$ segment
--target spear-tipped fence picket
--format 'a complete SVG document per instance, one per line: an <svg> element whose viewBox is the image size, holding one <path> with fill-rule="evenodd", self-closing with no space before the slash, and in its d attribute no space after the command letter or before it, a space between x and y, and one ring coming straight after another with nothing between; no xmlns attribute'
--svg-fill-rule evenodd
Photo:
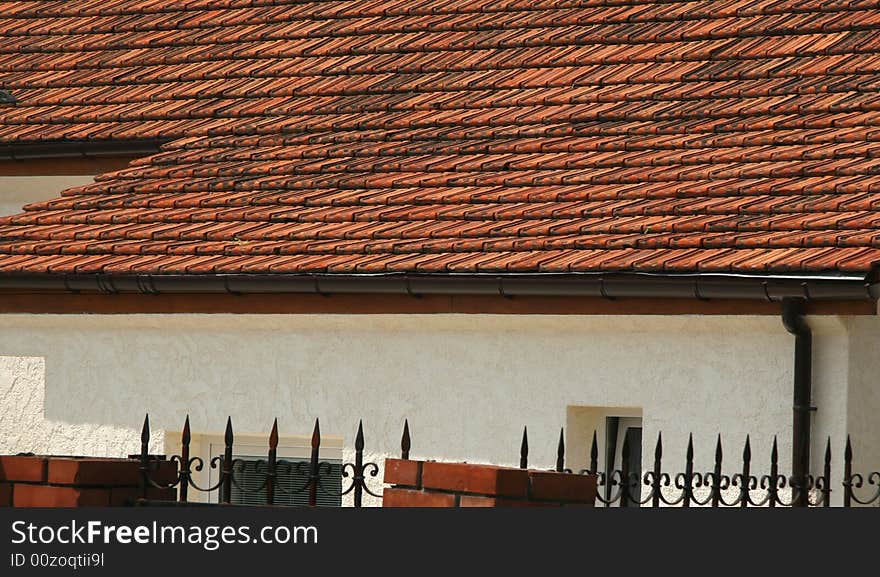
<svg viewBox="0 0 880 577"><path fill-rule="evenodd" d="M217 492L221 504L231 504L233 485L243 494L265 494L265 505L276 505L278 495L308 495L308 506L313 507L317 506L319 494L334 497L342 497L352 493L354 507L361 507L364 493L380 499L381 495L368 486L367 480L378 476L380 469L376 463L363 461L365 443L362 423L359 423L355 439L355 461L342 465L341 476L350 481L347 487L340 491L336 491L324 482L331 472L331 464L320 460L321 433L319 422L316 418L310 444L311 453L308 462L302 461L293 462L276 458L279 439L277 418L273 423L268 439L267 459L247 460L233 457L234 435L231 416L227 420L224 436L224 453L209 460L208 467L219 472L219 480L212 485L202 486L193 479L193 472L201 472L206 465L200 456L190 456L191 431L187 415L181 437L181 453L169 458L178 465L177 479L171 483L164 484L155 482L151 474L157 467L157 458L149 454L150 427L148 414L142 427L140 461L140 501L145 502L149 488L168 489L177 488L179 503L188 503L190 489L203 493ZM277 482L279 475L295 473L307 480L302 486L286 488ZM262 479L257 487L245 486L236 477L236 472L245 473L249 467ZM404 445L408 445L408 423L405 423Z"/></svg>
<svg viewBox="0 0 880 577"><path fill-rule="evenodd" d="M685 456L685 471L673 475L662 470L663 446L662 433L658 433L652 467L642 475L628 470L630 449L628 437L624 437L621 453L623 466L610 472L600 471L598 467L599 452L596 432L594 431L590 447L589 468L581 470L579 474L593 474L597 476L598 493L596 498L599 505L627 507L632 505L656 507L666 506L755 507L830 507L833 488L831 438L827 439L823 459L822 474L818 476L807 475L803 478L787 477L779 472L777 439L774 435L770 456L769 474L758 476L752 474L752 455L750 437L746 435L738 471L732 474L723 474L723 452L721 434L717 436L712 470L704 473L695 471L693 435L689 435ZM851 438L847 436L844 454L843 472L839 485L843 492L842 505L847 508L856 505L872 505L880 507L880 472L875 471L864 476L853 472L853 452ZM564 465L564 435L560 433L555 471L572 473ZM520 468L528 468L528 450L527 431L524 427L520 458ZM859 494L867 486L867 494Z"/></svg>
<svg viewBox="0 0 880 577"><path fill-rule="evenodd" d="M651 469L642 474L628 470L630 452L629 439L625 436L621 449L622 467L609 472L599 470L597 434L593 432L589 455L589 467L575 472L565 466L565 430L560 430L554 471L563 473L596 475L599 490L596 498L598 506L759 507L830 507L833 489L831 439L827 439L821 475L797 478L780 474L777 443L774 436L769 458L769 473L759 476L752 474L752 455L750 437L746 437L736 472L724 474L722 438L717 436L712 471L702 472L695 471L693 435L689 435L683 472L673 474L663 471L663 435L658 433ZM361 421L356 432L354 462L342 464L341 474L348 484L336 491L322 482L331 472L331 464L319 459L321 441L320 424L316 418L311 439L311 453L308 461L290 462L276 457L279 439L277 418L268 437L266 459L248 460L233 458L234 436L231 417L226 420L223 456L212 457L206 466L219 472L218 482L204 486L194 481L193 472L201 472L206 465L200 456L190 456L191 433L188 415L181 436L181 453L169 458L179 466L176 481L165 484L156 482L152 476L158 458L149 453L150 427L148 415L142 427L140 461L140 503L145 504L149 488L177 489L179 504L189 503L190 489L203 493L216 493L220 504L231 504L233 486L243 493L265 493L265 505L276 505L280 494L292 495L307 494L309 507L317 506L319 494L336 497L352 494L353 506L362 507L364 494L381 499L380 487L371 488L369 481L377 477L380 470L378 463L364 461L365 439ZM847 437L844 453L843 472L839 481L843 506L866 505L880 506L880 471L864 475L853 472L853 452L851 440ZM408 421L404 421L400 447L400 459L409 460L411 441ZM244 472L249 466L261 481L258 487L245 487L236 477L236 472ZM306 479L301 487L282 487L278 482L279 475L293 472ZM524 427L520 446L519 467L527 470L529 455L528 432Z"/></svg>

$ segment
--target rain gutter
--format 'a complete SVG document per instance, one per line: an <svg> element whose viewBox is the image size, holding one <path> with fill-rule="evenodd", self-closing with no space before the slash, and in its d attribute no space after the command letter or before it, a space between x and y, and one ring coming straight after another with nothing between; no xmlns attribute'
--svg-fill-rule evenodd
<svg viewBox="0 0 880 577"><path fill-rule="evenodd" d="M115 141L111 140L103 141L80 141L76 140L43 142L39 143L9 143L0 145L0 161L9 160L33 160L63 158L80 158L126 156L144 156L159 152L162 145L169 141L165 139L139 139L133 140Z"/></svg>
<svg viewBox="0 0 880 577"><path fill-rule="evenodd" d="M16 274L0 275L0 290L160 294L172 293L289 294L396 294L416 296L436 294L451 295L546 296L575 296L608 298L657 298L740 299L779 302L786 298L809 300L876 300L880 294L880 285L869 282L866 276L816 275L734 275L702 274L662 275L642 273L588 274L446 274L442 275L392 274L352 274L293 275L281 274L184 275L162 274L130 275L87 274Z"/></svg>

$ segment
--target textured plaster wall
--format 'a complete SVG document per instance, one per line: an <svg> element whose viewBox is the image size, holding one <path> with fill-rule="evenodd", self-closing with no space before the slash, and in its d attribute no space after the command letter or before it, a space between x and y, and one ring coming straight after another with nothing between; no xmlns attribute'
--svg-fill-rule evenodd
<svg viewBox="0 0 880 577"><path fill-rule="evenodd" d="M723 432L727 457L739 456L746 433L750 433L756 462L765 463L773 434L778 432L781 461L787 467L790 451L793 337L785 332L778 317L666 316L643 317L444 315L122 315L118 316L2 315L0 327L0 452L28 451L120 455L135 451L144 413L149 411L156 433L154 448L162 451L159 428L178 432L188 412L194 433L221 433L228 413L239 433L265 434L277 415L282 434L309 434L315 417L321 417L322 431L343 437L349 455L358 420L363 417L368 451L396 454L403 420L409 418L413 440L412 456L516 464L522 427L528 424L532 465L552 466L558 437L570 406L635 407L643 412L646 462L650 459L658 430L663 432L666 464L681 467L688 433L693 431L699 468L710 466L716 433ZM818 451L829 433L840 443L848 423L862 432L875 431L873 415L880 401L871 383L879 367L875 350L880 334L876 319L858 320L811 317L815 334L814 399L821 409L814 415ZM585 441L569 438L569 467L586 466ZM854 387L858 396L848 395L847 386Z"/></svg>
<svg viewBox="0 0 880 577"><path fill-rule="evenodd" d="M26 204L50 199L58 196L65 189L90 183L94 181L94 176L0 176L0 215L8 215L20 213L22 206Z"/></svg>
<svg viewBox="0 0 880 577"><path fill-rule="evenodd" d="M45 358L33 356L1 356L0 361L0 454L31 452L43 454L114 456L123 456L140 451L139 438L128 428L102 424L98 421L86 422L62 418L53 420L45 411ZM162 449L161 434L153 435L151 444L154 450ZM78 396L71 399L72 403L88 401Z"/></svg>
<svg viewBox="0 0 880 577"><path fill-rule="evenodd" d="M847 423L853 442L855 467L860 470L880 471L880 323L877 318L853 318L849 324L849 392L847 400Z"/></svg>

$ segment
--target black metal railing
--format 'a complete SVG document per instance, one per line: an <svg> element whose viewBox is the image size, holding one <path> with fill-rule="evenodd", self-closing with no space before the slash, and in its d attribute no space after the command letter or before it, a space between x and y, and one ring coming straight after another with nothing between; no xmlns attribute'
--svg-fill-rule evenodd
<svg viewBox="0 0 880 577"><path fill-rule="evenodd" d="M190 456L191 434L188 415L185 421L181 437L181 453L168 459L177 464L177 478L171 483L158 482L154 476L159 461L149 453L150 426L147 414L141 431L140 472L140 496L142 501L146 501L151 489L177 489L178 503L189 503L190 491L219 495L218 502L222 504L232 504L233 486L239 495L260 496L266 505L279 505L280 496L291 497L297 495L308 496L304 504L311 507L318 506L320 496L341 498L351 493L354 507L362 507L364 494L381 499L381 493L369 487L368 480L377 477L380 470L379 464L364 461L365 442L362 422L359 426L355 438L355 461L341 464L341 476L346 487L338 489L329 486L328 480L333 464L320 459L321 436L319 421L316 419L310 442L310 458L306 461L291 461L277 458L279 438L277 418L269 434L265 459L247 460L234 457L234 435L231 417L226 420L223 456L212 457L207 464L201 456ZM219 473L217 483L204 485L195 481L193 473L201 472L206 467ZM292 474L306 480L299 486L286 486L279 482L279 477ZM408 456L409 442L408 422L405 422L401 445L403 454ZM249 470L260 479L256 485L243 483L242 478Z"/></svg>
<svg viewBox="0 0 880 577"><path fill-rule="evenodd" d="M711 471L699 472L695 470L693 435L689 435L685 456L684 472L673 474L663 471L663 448L662 433L658 433L651 469L642 474L628 470L630 446L625 436L621 450L622 467L609 472L599 470L597 435L594 431L589 454L589 467L577 473L596 475L599 489L596 499L600 506L645 506L654 507L668 506L751 507L830 507L833 488L831 438L827 438L821 475L815 476L808 474L800 478L780 474L777 441L774 435L769 461L769 473L759 476L752 474L752 455L750 437L746 436L737 471L724 474L722 439L720 433L716 439L714 461ZM847 435L844 453L843 472L839 482L843 491L841 506L868 505L880 506L880 472L876 471L865 475L853 472L853 452L851 440ZM573 473L565 465L564 434L560 432L555 471ZM524 427L520 455L520 468L528 468L528 448L527 431ZM867 494L860 493L867 485Z"/></svg>
<svg viewBox="0 0 880 577"><path fill-rule="evenodd" d="M821 475L787 476L780 472L777 443L774 437L769 457L769 468L766 474L754 475L750 436L746 436L740 460L725 474L721 434L716 439L713 465L709 471L698 471L695 462L693 435L689 435L683 472L664 472L662 434L658 434L650 469L643 473L630 470L630 442L625 435L621 449L621 467L608 471L599 470L597 433L593 433L588 457L589 467L575 472L565 466L566 455L564 430L560 430L554 470L563 473L596 475L598 490L596 499L599 506L698 507L830 507L834 483L833 477L831 439L827 439ZM293 462L277 457L279 439L277 418L268 436L266 458L247 460L235 457L232 419L227 417L223 455L210 458L207 464L201 456L190 456L191 435L188 415L181 436L181 452L168 459L177 465L176 479L166 483L157 481L155 474L160 460L149 453L150 427L148 415L142 427L140 459L140 502L146 502L151 489L176 489L178 503L188 503L192 492L216 494L219 504L232 504L233 486L238 495L250 496L249 503L255 504L255 497L265 505L277 505L295 495L302 495L302 505L318 506L320 497L342 498L350 493L354 507L362 507L365 495L381 498L381 480L370 483L380 472L380 464L364 461L365 442L363 424L359 422L354 445L354 461L337 465L343 481L334 488L330 480L333 464L320 459L321 436L319 420L315 420L308 459ZM838 487L842 490L841 506L871 505L880 506L880 471L864 475L853 472L853 452L851 440L847 437ZM400 458L409 460L411 444L409 425L405 419L400 444ZM520 445L519 467L529 468L528 431L524 428ZM218 481L202 485L193 478L207 467L218 472ZM279 483L279 477L292 474L301 481L299 485ZM244 483L243 478L249 471L251 483Z"/></svg>

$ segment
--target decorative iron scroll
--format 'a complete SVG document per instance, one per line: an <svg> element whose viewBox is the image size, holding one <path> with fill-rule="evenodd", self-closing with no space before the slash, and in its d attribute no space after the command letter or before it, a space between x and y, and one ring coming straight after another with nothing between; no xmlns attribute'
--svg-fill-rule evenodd
<svg viewBox="0 0 880 577"><path fill-rule="evenodd" d="M359 422L355 440L355 462L343 463L340 468L344 486L341 490L326 486L332 467L331 463L319 459L321 441L320 424L316 418L311 440L311 453L308 462L293 462L276 458L279 439L277 418L273 423L269 437L266 459L248 460L233 457L234 437L231 416L227 420L224 438L224 455L211 458L207 465L201 457L190 455L191 433L188 415L185 421L181 437L181 453L168 459L177 465L176 480L168 483L157 482L154 474L160 463L149 452L150 426L148 414L142 426L140 460L140 494L142 499L147 499L149 489L177 489L178 502L188 503L191 489L204 494L218 492L220 504L231 504L233 487L244 494L265 495L265 505L277 505L279 495L308 494L308 506L316 507L319 494L336 497L352 494L354 507L362 507L364 494L381 499L381 491L370 487L369 481L379 476L380 467L376 462L364 462L365 441L362 422ZM193 473L202 471L206 466L220 474L216 483L203 486L195 481ZM279 476L294 474L306 479L301 486L285 487L278 482ZM402 458L408 458L410 442L408 424L405 420L401 444ZM243 483L241 478L250 469L259 480L256 486Z"/></svg>

